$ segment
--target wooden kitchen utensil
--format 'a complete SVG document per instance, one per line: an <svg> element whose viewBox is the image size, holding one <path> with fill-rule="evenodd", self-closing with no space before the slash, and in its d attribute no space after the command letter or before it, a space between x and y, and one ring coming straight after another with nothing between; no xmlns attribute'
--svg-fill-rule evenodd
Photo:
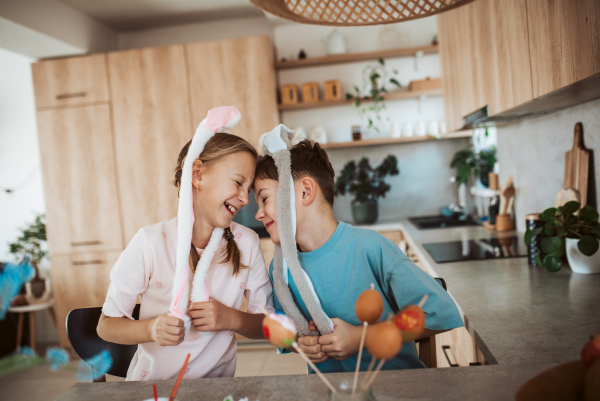
<svg viewBox="0 0 600 401"><path fill-rule="evenodd" d="M512 176L509 176L507 182L503 187L501 191L500 202L500 214L505 214L509 213L510 209L512 206L513 199L516 191L513 185L513 181Z"/></svg>
<svg viewBox="0 0 600 401"><path fill-rule="evenodd" d="M572 149L565 154L565 164L563 190L570 189L576 191L579 196L579 201L582 207L587 204L588 186L589 162L589 150L583 149L583 126L581 122L577 122L574 127L574 137ZM571 192L569 198L566 194L561 196L573 201ZM565 205L563 204L557 206Z"/></svg>
<svg viewBox="0 0 600 401"><path fill-rule="evenodd" d="M557 208L566 204L567 202L572 201L580 202L580 196L577 190L571 189L573 188L569 188L567 189L561 189L557 195L556 199L555 200L555 207Z"/></svg>

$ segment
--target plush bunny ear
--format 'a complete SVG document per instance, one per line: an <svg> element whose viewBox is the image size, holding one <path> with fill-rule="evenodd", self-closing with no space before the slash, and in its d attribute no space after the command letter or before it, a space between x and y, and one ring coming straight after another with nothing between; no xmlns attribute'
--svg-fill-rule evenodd
<svg viewBox="0 0 600 401"><path fill-rule="evenodd" d="M170 313L189 323L189 318L185 313L187 308L189 297L188 279L189 275L188 259L190 250L194 217L192 199L192 169L193 163L203 151L206 144L215 133L225 132L239 122L241 117L240 113L234 106L225 106L209 110L207 116L198 127L190 145L183 165L178 206L176 264ZM205 274L216 251L223 232L223 228L215 228L208 245L203 253L198 266L203 267L196 269L193 286L193 294L192 299L208 300L204 282Z"/></svg>

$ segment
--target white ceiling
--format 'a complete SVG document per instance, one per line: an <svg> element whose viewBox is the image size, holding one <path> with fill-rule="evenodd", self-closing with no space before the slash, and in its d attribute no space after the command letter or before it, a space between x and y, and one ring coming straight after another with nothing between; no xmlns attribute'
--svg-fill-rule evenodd
<svg viewBox="0 0 600 401"><path fill-rule="evenodd" d="M128 31L146 29L164 26L234 18L264 16L263 12L254 6L247 0L60 0L92 18L117 31Z"/></svg>

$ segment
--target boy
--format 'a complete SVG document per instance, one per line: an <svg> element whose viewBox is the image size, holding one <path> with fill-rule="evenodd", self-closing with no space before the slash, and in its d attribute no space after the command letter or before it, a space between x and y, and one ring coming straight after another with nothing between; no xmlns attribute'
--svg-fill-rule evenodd
<svg viewBox="0 0 600 401"><path fill-rule="evenodd" d="M432 278L411 262L394 243L372 230L356 228L334 219L332 207L334 198L334 172L326 153L317 143L305 140L290 149L291 171L295 193L296 240L300 265L311 281L324 313L331 318L334 328L333 333L316 336L302 336L297 340L300 347L323 373L342 372L352 372L356 369L357 356L362 330L362 323L356 318L354 306L359 295L373 283L384 299L384 309L381 320L386 319L390 313L396 313L407 304L417 304L426 293L429 297L423 308L426 315L426 330L421 337L426 337L461 326L463 323L456 305L443 288ZM254 190L259 209L256 215L257 220L262 221L275 244L280 245L279 228L277 224L279 177L274 159L270 156L263 156L258 162L255 174ZM424 367L417 354L415 342L404 343L400 355L384 363L383 370ZM313 320L289 271L288 280L294 302L307 320ZM366 370L371 360L369 353L364 350L360 370ZM279 311L283 311L279 297L274 293L275 308ZM268 269L273 284L273 261ZM315 324L310 322L311 330L316 330Z"/></svg>

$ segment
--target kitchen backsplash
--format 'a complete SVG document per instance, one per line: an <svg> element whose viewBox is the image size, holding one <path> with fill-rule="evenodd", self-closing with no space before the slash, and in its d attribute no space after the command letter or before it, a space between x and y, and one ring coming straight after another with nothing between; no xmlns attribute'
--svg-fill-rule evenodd
<svg viewBox="0 0 600 401"><path fill-rule="evenodd" d="M498 156L501 182L505 182L512 174L517 192L515 202L517 230L523 232L525 228L525 214L539 212L554 205L555 198L563 184L565 153L573 147L573 130L575 123L582 122L584 130L584 146L595 153L592 158L594 165L589 169L596 179L591 182L597 182L600 174L600 113L600 99L551 114L504 127L498 128ZM598 185L596 184L595 199L598 199ZM590 186L588 191L595 190Z"/></svg>
<svg viewBox="0 0 600 401"><path fill-rule="evenodd" d="M391 185L391 189L385 198L379 198L379 222L402 219L413 216L432 214L438 214L440 207L457 202L457 186L449 181L450 177L454 175L454 170L449 167L452 156L458 150L468 146L470 138L411 143L383 146L337 149L332 149L327 151L337 177L347 162L351 160L358 162L363 156L368 158L372 166L377 166L389 153L397 156L400 175L386 178L386 182ZM351 205L352 195L335 197L333 210L337 220L352 223Z"/></svg>

